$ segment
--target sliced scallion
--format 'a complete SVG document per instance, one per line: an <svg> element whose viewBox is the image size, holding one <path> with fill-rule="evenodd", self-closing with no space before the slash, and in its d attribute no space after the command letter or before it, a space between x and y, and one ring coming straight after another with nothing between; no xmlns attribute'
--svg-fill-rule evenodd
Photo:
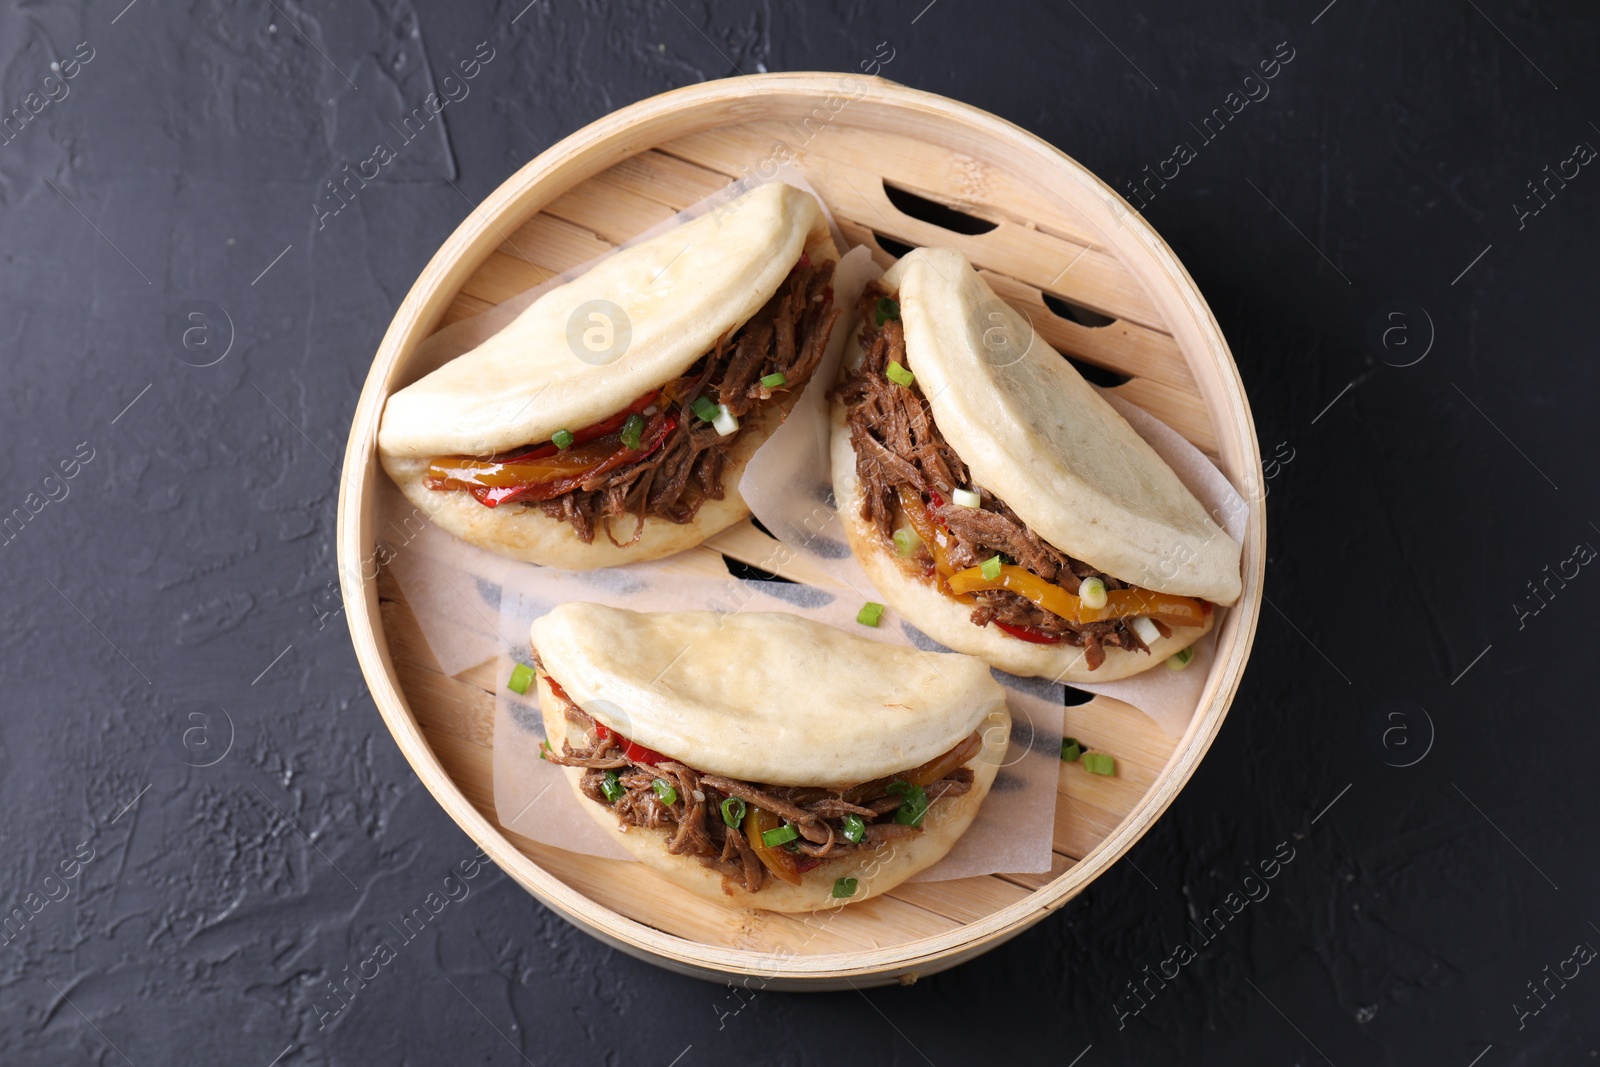
<svg viewBox="0 0 1600 1067"><path fill-rule="evenodd" d="M624 423L620 435L621 442L628 450L636 450L641 447L642 437L645 425L645 420L643 416L636 413L629 416Z"/></svg>
<svg viewBox="0 0 1600 1067"><path fill-rule="evenodd" d="M982 508L982 496L978 491L962 488L953 489L952 498L954 503L961 506L976 509Z"/></svg>
<svg viewBox="0 0 1600 1067"><path fill-rule="evenodd" d="M908 557L915 553L922 543L920 536L913 527L908 525L897 528L892 535L897 554L901 557Z"/></svg>
<svg viewBox="0 0 1600 1067"><path fill-rule="evenodd" d="M895 812L895 822L919 828L930 804L926 791L923 787L902 780L898 780L889 784L887 791L891 794L902 796L902 802Z"/></svg>
<svg viewBox="0 0 1600 1067"><path fill-rule="evenodd" d="M1129 622L1129 626L1146 645L1152 645L1161 639L1161 633L1152 620L1144 616L1133 617Z"/></svg>
<svg viewBox="0 0 1600 1067"><path fill-rule="evenodd" d="M573 445L575 439L573 434L568 430L562 429L555 432L552 436L551 441L558 449L565 450Z"/></svg>
<svg viewBox="0 0 1600 1067"><path fill-rule="evenodd" d="M728 436L736 432L739 428L739 419L729 410L725 404L718 404L717 413L711 421L713 426L720 436Z"/></svg>
<svg viewBox="0 0 1600 1067"><path fill-rule="evenodd" d="M1061 760L1067 762L1077 761L1083 753L1083 748L1076 738L1067 737L1063 739L1061 749Z"/></svg>
<svg viewBox="0 0 1600 1067"><path fill-rule="evenodd" d="M1166 666L1172 670L1182 670L1192 661L1194 654L1193 647L1187 647L1169 657L1166 661Z"/></svg>
<svg viewBox="0 0 1600 1067"><path fill-rule="evenodd" d="M875 325L881 327L886 320L900 320L900 310L896 301L888 297L880 297L876 304L874 313Z"/></svg>
<svg viewBox="0 0 1600 1067"><path fill-rule="evenodd" d="M669 783L663 779L657 778L652 783L652 788L663 804L670 806L677 802L678 794L675 788Z"/></svg>
<svg viewBox="0 0 1600 1067"><path fill-rule="evenodd" d="M703 422L712 422L718 415L720 410L719 405L703 395L695 398L691 405L691 410Z"/></svg>
<svg viewBox="0 0 1600 1067"><path fill-rule="evenodd" d="M884 370L888 379L901 386L908 387L912 385L915 379L913 372L897 361L891 361Z"/></svg>
<svg viewBox="0 0 1600 1067"><path fill-rule="evenodd" d="M885 607L884 603L868 602L859 610L856 620L859 624L871 627L878 627Z"/></svg>
<svg viewBox="0 0 1600 1067"><path fill-rule="evenodd" d="M1104 583L1101 579L1094 577L1086 577L1080 584L1078 595L1085 607L1097 610L1105 607L1108 601L1107 591Z"/></svg>
<svg viewBox="0 0 1600 1067"><path fill-rule="evenodd" d="M858 879L851 877L843 877L836 879L832 889L832 898L848 898L853 896L858 888Z"/></svg>
<svg viewBox="0 0 1600 1067"><path fill-rule="evenodd" d="M1115 772L1115 759L1108 754L1095 752L1084 752L1079 761L1084 769L1090 773L1103 776L1112 776Z"/></svg>
<svg viewBox="0 0 1600 1067"><path fill-rule="evenodd" d="M980 570L984 578L992 581L1000 578L1002 563L1002 556L996 555L983 562L980 566Z"/></svg>
<svg viewBox="0 0 1600 1067"><path fill-rule="evenodd" d="M762 832L762 843L769 848L776 848L795 840L799 835L798 831L792 824L786 823L784 825Z"/></svg>
<svg viewBox="0 0 1600 1067"><path fill-rule="evenodd" d="M787 384L787 380L786 375L782 372L777 372L763 376L760 380L760 384L764 387L770 389L780 387Z"/></svg>
<svg viewBox="0 0 1600 1067"><path fill-rule="evenodd" d="M524 664L517 664L512 671L507 684L508 689L519 694L525 694L535 676L534 669Z"/></svg>
<svg viewBox="0 0 1600 1067"><path fill-rule="evenodd" d="M619 777L615 771L608 771L600 785L600 790L609 802L614 803L624 795L625 789L620 782Z"/></svg>
<svg viewBox="0 0 1600 1067"><path fill-rule="evenodd" d="M729 828L738 828L742 823L746 813L746 804L741 798L729 797L723 801L720 807L723 820Z"/></svg>
<svg viewBox="0 0 1600 1067"><path fill-rule="evenodd" d="M845 815L842 820L843 836L849 843L859 843L865 835L865 822L857 815L851 813Z"/></svg>
<svg viewBox="0 0 1600 1067"><path fill-rule="evenodd" d="M920 801L915 801L910 798L896 809L895 822L904 825L920 827L928 809L928 803L925 793L922 793Z"/></svg>
<svg viewBox="0 0 1600 1067"><path fill-rule="evenodd" d="M541 742L539 756L540 760L546 760L547 754L553 751L547 739Z"/></svg>

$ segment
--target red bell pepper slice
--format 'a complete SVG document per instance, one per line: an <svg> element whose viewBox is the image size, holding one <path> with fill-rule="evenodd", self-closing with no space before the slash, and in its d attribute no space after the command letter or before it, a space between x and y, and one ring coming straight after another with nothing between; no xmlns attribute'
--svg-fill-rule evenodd
<svg viewBox="0 0 1600 1067"><path fill-rule="evenodd" d="M614 737L626 758L654 766L669 759L662 754L638 744L600 723L596 722L597 737L602 740Z"/></svg>
<svg viewBox="0 0 1600 1067"><path fill-rule="evenodd" d="M1065 638L1031 627L1016 625L994 620L993 624L1001 630L1014 637L1031 643L1049 645L1060 644Z"/></svg>
<svg viewBox="0 0 1600 1067"><path fill-rule="evenodd" d="M596 721L595 726L597 737L602 740L614 737L627 758L654 766L666 760L666 756L644 746L636 744L619 733ZM553 694L561 700L576 706L566 692L554 678L546 674L545 679Z"/></svg>

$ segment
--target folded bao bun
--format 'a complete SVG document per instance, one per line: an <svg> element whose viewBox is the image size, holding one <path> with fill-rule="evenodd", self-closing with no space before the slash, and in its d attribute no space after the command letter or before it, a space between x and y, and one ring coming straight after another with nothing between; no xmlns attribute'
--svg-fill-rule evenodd
<svg viewBox="0 0 1600 1067"><path fill-rule="evenodd" d="M1005 502L1036 535L1063 553L1136 587L1228 605L1241 594L1240 547L1218 526L1172 470L1105 399L1016 312L999 299L958 250L919 247L902 258L879 282L897 295L907 363L944 439L969 469L971 481ZM1149 642L1150 654L1106 646L1104 663L1090 671L1084 649L1070 644L1035 644L970 621L970 607L942 593L864 520L856 456L842 405L835 403L832 416L831 457L835 494L852 550L888 604L929 636L947 647L978 656L1008 672L1074 682L1111 682L1151 668L1198 640L1211 627L1215 612L1206 614L1204 626L1172 627L1172 636ZM1026 351L997 354L985 338L998 325L1006 338L1027 338ZM860 358L853 341L845 359Z"/></svg>
<svg viewBox="0 0 1600 1067"><path fill-rule="evenodd" d="M769 876L758 892L724 891L722 874L691 857L666 851L674 826L658 829L635 825L620 833L614 811L580 792L581 767L563 767L582 806L635 857L686 889L711 900L782 912L810 911L863 900L887 891L944 857L977 814L1008 748L1010 720L1003 691L984 663L972 657L929 652L878 642L796 616L778 613L641 613L589 603L567 603L533 622L530 640L544 668L537 683L548 743L559 753L564 739L576 749L585 744L580 726L567 719L549 684L552 678L575 704L607 728L703 774L716 774L762 786L843 787L905 772L946 753L978 730L984 744L969 762L975 781L965 794L933 801L918 832L884 842L880 847L829 858L802 874L799 886ZM858 878L856 893L835 899L831 888L841 876Z"/></svg>
<svg viewBox="0 0 1600 1067"><path fill-rule="evenodd" d="M586 545L566 521L548 516L537 506L485 507L464 490L432 490L424 484L430 459L449 456L485 457L544 442L561 429L575 430L607 419L653 389L682 375L724 336L745 324L779 289L804 252L816 263L839 258L815 197L776 181L759 186L697 218L616 253L579 277L547 291L497 334L388 398L377 438L382 465L412 503L445 530L466 541L513 558L576 570L659 558L695 545L749 514L736 488L745 465L793 405L801 390L779 394L751 413L725 460L722 499L707 499L689 523L648 516L637 541L623 548L613 544L602 527ZM609 324L618 356L580 354L579 341L597 309Z"/></svg>

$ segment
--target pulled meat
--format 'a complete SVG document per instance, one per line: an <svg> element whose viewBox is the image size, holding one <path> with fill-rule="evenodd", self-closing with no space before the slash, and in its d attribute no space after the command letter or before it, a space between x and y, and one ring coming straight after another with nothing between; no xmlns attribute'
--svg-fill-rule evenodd
<svg viewBox="0 0 1600 1067"><path fill-rule="evenodd" d="M647 516L683 525L691 521L706 500L723 498L726 456L749 427L745 425L726 438L693 414L690 404L701 395L724 406L738 419L764 408L775 395L760 379L778 372L786 377L780 390L798 391L809 379L823 355L831 329L840 311L832 306L832 262L814 263L804 256L765 305L742 326L718 339L715 347L663 390L677 411L676 425L659 447L637 461L608 470L565 494L524 506L542 508L547 516L570 523L581 542L591 543L602 526L615 545L637 542ZM618 542L609 521L626 514L636 519L629 541Z"/></svg>
<svg viewBox="0 0 1600 1067"><path fill-rule="evenodd" d="M1074 590L1083 578L1098 577L1108 590L1128 587L1123 582L1065 554L1039 537L1000 499L982 489L980 509L951 504L954 489L970 487L968 468L939 432L919 385L901 386L885 375L889 362L907 363L903 328L898 318L887 318L878 326L875 313L880 299L895 296L874 282L868 286L860 301L862 360L829 394L845 406L861 494L861 517L889 544L903 487L921 497L931 519L949 529L953 542L949 556L952 567L964 570L1000 553L1041 578ZM971 622L982 627L994 622L1083 648L1089 669L1099 668L1109 647L1148 652L1148 648L1123 618L1077 624L1039 607L1022 595L1006 590L972 592ZM933 558L924 545L912 558L926 579L934 576Z"/></svg>
<svg viewBox="0 0 1600 1067"><path fill-rule="evenodd" d="M893 816L904 797L889 792L890 779L874 781L847 800L843 789L768 786L701 772L669 758L653 764L625 755L628 745L613 732L597 730L597 723L552 684L552 693L561 704L566 718L592 740L575 749L564 739L560 751L547 750L543 758L558 765L585 768L578 785L588 799L612 808L622 829L637 827L669 831L668 853L690 856L723 875L724 890L731 894L736 886L753 894L762 888L768 873L740 827L728 827L719 808L731 796L793 824L800 836L792 844L802 872L829 858L876 849L890 840L920 833L920 827L895 822ZM964 765L924 788L930 803L966 794L973 787L974 771ZM847 814L859 817L866 826L861 841L845 841L842 821ZM605 782L614 773L622 791L614 802L605 795ZM677 793L671 804L665 803L654 787L662 779Z"/></svg>

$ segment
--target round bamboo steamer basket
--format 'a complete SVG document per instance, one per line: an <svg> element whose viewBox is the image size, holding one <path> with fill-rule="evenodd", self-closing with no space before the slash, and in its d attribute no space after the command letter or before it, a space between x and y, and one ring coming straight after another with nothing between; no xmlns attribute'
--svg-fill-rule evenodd
<svg viewBox="0 0 1600 1067"><path fill-rule="evenodd" d="M416 773L452 818L519 884L566 920L621 951L686 975L771 988L818 990L909 982L972 958L1041 921L1089 885L1146 832L1190 777L1221 725L1244 670L1260 611L1265 548L1260 452L1244 390L1220 329L1189 275L1160 237L1107 186L1059 150L1008 122L973 107L877 78L831 73L790 73L734 78L686 87L622 108L564 139L513 175L468 216L428 264L404 300L381 343L353 418L338 508L338 551L346 609L357 655L378 709ZM1067 733L1118 757L1115 777L1089 776L1076 764L1061 765L1051 871L904 885L882 897L816 916L788 916L691 899L638 863L593 859L541 845L501 828L495 815L491 774L494 662L451 677L442 674L387 568L368 578L378 541L376 436L385 397L420 374L411 357L423 338L606 251L737 178L780 162L797 166L828 206L849 244L866 244L883 266L911 245L961 248L1001 297L1027 313L1039 334L1095 377L1095 369L1126 379L1115 391L1163 420L1211 457L1248 500L1242 600L1222 616L1197 713L1176 742L1131 706L1101 696L1066 709ZM728 560L771 561L773 541L747 521L673 560L685 572L726 578Z"/></svg>

